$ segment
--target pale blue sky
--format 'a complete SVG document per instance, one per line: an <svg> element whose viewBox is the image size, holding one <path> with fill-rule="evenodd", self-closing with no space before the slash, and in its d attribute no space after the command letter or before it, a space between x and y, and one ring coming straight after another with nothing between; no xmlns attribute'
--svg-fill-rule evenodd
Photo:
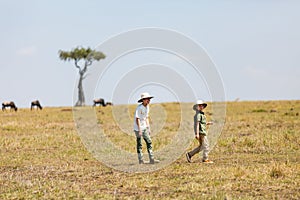
<svg viewBox="0 0 300 200"><path fill-rule="evenodd" d="M73 91L76 86L77 72L72 62L62 62L58 57L58 50L70 50L79 45L93 48L115 35L130 30L145 27L155 27L177 31L191 38L203 47L216 65L224 84L226 100L231 101L237 98L241 100L279 100L300 99L299 87L300 83L300 1L283 0L219 1L170 1L102 1L91 0L83 1L75 0L63 1L54 0L50 1L32 0L23 1L9 0L0 0L0 22L1 26L0 41L0 72L1 76L0 87L0 101L13 100L20 107L29 107L30 102L35 99L39 99L44 106L70 106L73 102ZM165 94L161 88L156 88L155 94L157 102L173 99L169 97L159 98ZM111 101L113 97L103 90L103 94L98 91L95 95ZM114 97L116 101L122 103L120 99ZM90 99L86 104L91 104Z"/></svg>

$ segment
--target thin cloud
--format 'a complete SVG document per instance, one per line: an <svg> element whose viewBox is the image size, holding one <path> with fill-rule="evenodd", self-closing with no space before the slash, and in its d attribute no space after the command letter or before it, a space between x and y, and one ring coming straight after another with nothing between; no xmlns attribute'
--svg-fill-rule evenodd
<svg viewBox="0 0 300 200"><path fill-rule="evenodd" d="M16 53L18 54L16 55L25 56L33 56L35 55L37 51L37 47L35 46L29 46L25 47L18 49Z"/></svg>
<svg viewBox="0 0 300 200"><path fill-rule="evenodd" d="M255 67L251 66L251 67L249 66L244 69L244 73L252 78L257 79L262 79L270 77L270 72L271 74L270 70L269 73L266 69L262 68Z"/></svg>

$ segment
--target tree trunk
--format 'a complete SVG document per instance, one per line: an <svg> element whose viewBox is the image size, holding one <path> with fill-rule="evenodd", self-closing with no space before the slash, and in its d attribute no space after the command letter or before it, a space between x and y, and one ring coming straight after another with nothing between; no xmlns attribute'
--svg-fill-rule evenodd
<svg viewBox="0 0 300 200"><path fill-rule="evenodd" d="M76 104L74 105L77 106L84 106L85 104L85 99L83 89L82 83L83 79L83 75L85 74L81 73L80 72L80 76L78 86L78 100Z"/></svg>

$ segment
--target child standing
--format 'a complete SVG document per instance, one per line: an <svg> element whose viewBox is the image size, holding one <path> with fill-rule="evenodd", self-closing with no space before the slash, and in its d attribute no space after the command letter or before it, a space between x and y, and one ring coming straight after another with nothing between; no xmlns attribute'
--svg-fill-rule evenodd
<svg viewBox="0 0 300 200"><path fill-rule="evenodd" d="M209 149L209 142L207 138L207 134L206 127L207 125L211 125L214 123L210 122L206 122L206 117L203 111L207 106L207 103L206 103L201 100L197 100L196 104L194 106L196 113L194 117L194 127L195 137L199 142L199 146L197 147L193 150L185 154L188 162L192 162L191 159L193 156L203 150L203 157L202 162L205 163L212 163L214 162L208 159Z"/></svg>
<svg viewBox="0 0 300 200"><path fill-rule="evenodd" d="M137 107L135 111L134 118L134 131L136 136L137 152L138 156L139 164L143 164L144 163L143 159L142 146L142 136L146 144L150 162L151 165L160 161L154 159L152 147L152 141L150 136L151 130L150 131L149 117L148 119L149 113L149 109L150 99L154 97L149 94L150 93L142 93L141 95L141 99L137 101L140 103Z"/></svg>

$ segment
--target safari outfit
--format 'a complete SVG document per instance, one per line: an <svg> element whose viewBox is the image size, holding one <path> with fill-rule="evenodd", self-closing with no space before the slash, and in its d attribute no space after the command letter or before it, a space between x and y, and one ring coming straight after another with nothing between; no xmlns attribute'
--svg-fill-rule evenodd
<svg viewBox="0 0 300 200"><path fill-rule="evenodd" d="M199 146L197 147L193 150L189 152L188 153L189 156L192 157L196 154L203 150L203 160L207 160L208 159L209 149L209 143L207 138L206 123L206 117L203 111L197 111L197 112L194 117L194 128L195 136L197 133L197 123L199 123Z"/></svg>
<svg viewBox="0 0 300 200"><path fill-rule="evenodd" d="M150 161L154 159L152 147L152 142L151 138L149 134L149 127L147 127L147 125L146 121L148 117L149 113L149 106L146 106L146 107L142 104L141 104L137 106L134 117L134 130L136 137L136 150L137 148L138 159L140 163L143 162L142 143L142 137L146 143L148 153ZM136 123L136 118L139 118L140 122L140 130L142 131L142 135L141 137L139 134L139 128L137 122Z"/></svg>

